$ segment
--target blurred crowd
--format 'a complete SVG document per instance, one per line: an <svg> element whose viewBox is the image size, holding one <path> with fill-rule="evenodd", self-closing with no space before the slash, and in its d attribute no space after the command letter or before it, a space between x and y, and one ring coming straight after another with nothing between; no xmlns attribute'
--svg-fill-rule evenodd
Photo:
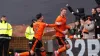
<svg viewBox="0 0 100 56"><path fill-rule="evenodd" d="M66 5L68 9L75 17L75 22L73 26L72 25L70 30L69 28L69 32L70 38L77 38L81 39L79 38L88 39L98 39L96 38L100 39L100 4L99 6L100 3L96 3L98 4L97 7L96 7L92 9L91 10L91 15L86 15L85 12L84 8L77 8L77 11L74 11L70 5L69 7L69 4ZM97 2L98 2L98 1L97 0Z"/></svg>

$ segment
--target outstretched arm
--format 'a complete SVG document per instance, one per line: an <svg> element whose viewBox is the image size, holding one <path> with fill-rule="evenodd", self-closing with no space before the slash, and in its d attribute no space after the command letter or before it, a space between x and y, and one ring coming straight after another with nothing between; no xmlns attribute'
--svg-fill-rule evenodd
<svg viewBox="0 0 100 56"><path fill-rule="evenodd" d="M46 24L46 27L55 27L57 25L55 24Z"/></svg>
<svg viewBox="0 0 100 56"><path fill-rule="evenodd" d="M68 9L73 15L78 16L78 13L73 10L72 7L67 4L68 5L66 5Z"/></svg>

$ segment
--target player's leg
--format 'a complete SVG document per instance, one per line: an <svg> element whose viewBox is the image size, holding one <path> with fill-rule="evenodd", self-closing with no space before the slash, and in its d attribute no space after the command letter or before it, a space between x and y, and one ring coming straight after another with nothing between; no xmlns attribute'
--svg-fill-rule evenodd
<svg viewBox="0 0 100 56"><path fill-rule="evenodd" d="M66 50L70 48L69 44L66 44L64 37L62 38L57 38L60 48L56 51L55 50L55 55L55 56L59 56L60 55L56 55L57 54L59 54L66 51Z"/></svg>
<svg viewBox="0 0 100 56"><path fill-rule="evenodd" d="M59 38L61 43L62 44L59 44L64 46L59 49L58 50L59 53L63 52L70 48L70 45L69 44L65 42L65 38L63 37L61 38Z"/></svg>
<svg viewBox="0 0 100 56"><path fill-rule="evenodd" d="M45 48L43 47L42 42L43 41L39 41L37 46L36 46L38 49L37 53L36 51L37 55L38 56L46 56Z"/></svg>
<svg viewBox="0 0 100 56"><path fill-rule="evenodd" d="M36 46L38 42L37 38L36 40L35 38L34 43L30 51L28 52L16 53L15 52L15 56L31 56L35 54L35 52L34 51Z"/></svg>
<svg viewBox="0 0 100 56"><path fill-rule="evenodd" d="M41 52L40 48L41 48L42 41L38 41L36 48L36 52L37 56L41 56Z"/></svg>
<svg viewBox="0 0 100 56"><path fill-rule="evenodd" d="M62 44L59 37L56 37L59 47L58 50L54 51L55 56L60 56L60 53L57 51L64 46Z"/></svg>

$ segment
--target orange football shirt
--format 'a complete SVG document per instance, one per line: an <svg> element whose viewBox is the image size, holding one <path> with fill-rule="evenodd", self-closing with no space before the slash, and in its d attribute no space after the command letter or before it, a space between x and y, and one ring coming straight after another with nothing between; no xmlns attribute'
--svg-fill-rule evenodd
<svg viewBox="0 0 100 56"><path fill-rule="evenodd" d="M56 25L56 22L61 23L61 25L57 25L55 28L56 30L56 36L60 37L64 37L65 35L62 33L61 32L66 30L67 26L66 28L66 20L67 22L65 15L64 17L60 16L58 16L55 22Z"/></svg>
<svg viewBox="0 0 100 56"><path fill-rule="evenodd" d="M36 39L41 40L43 35L44 29L46 27L46 23L42 22L37 22L35 23L34 23L33 27L35 34L35 38L38 38Z"/></svg>

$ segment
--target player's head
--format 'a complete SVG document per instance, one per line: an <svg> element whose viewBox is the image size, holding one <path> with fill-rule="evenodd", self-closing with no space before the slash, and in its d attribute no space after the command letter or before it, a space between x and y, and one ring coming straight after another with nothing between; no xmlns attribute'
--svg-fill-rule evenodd
<svg viewBox="0 0 100 56"><path fill-rule="evenodd" d="M7 19L5 15L2 15L1 18L2 21L6 21Z"/></svg>
<svg viewBox="0 0 100 56"><path fill-rule="evenodd" d="M61 8L61 15L66 15L67 10L64 6L64 8Z"/></svg>
<svg viewBox="0 0 100 56"><path fill-rule="evenodd" d="M100 6L99 4L96 8L96 10L99 14L100 12Z"/></svg>
<svg viewBox="0 0 100 56"><path fill-rule="evenodd" d="M39 20L43 21L44 18L42 14L40 13L36 15L36 19Z"/></svg>

